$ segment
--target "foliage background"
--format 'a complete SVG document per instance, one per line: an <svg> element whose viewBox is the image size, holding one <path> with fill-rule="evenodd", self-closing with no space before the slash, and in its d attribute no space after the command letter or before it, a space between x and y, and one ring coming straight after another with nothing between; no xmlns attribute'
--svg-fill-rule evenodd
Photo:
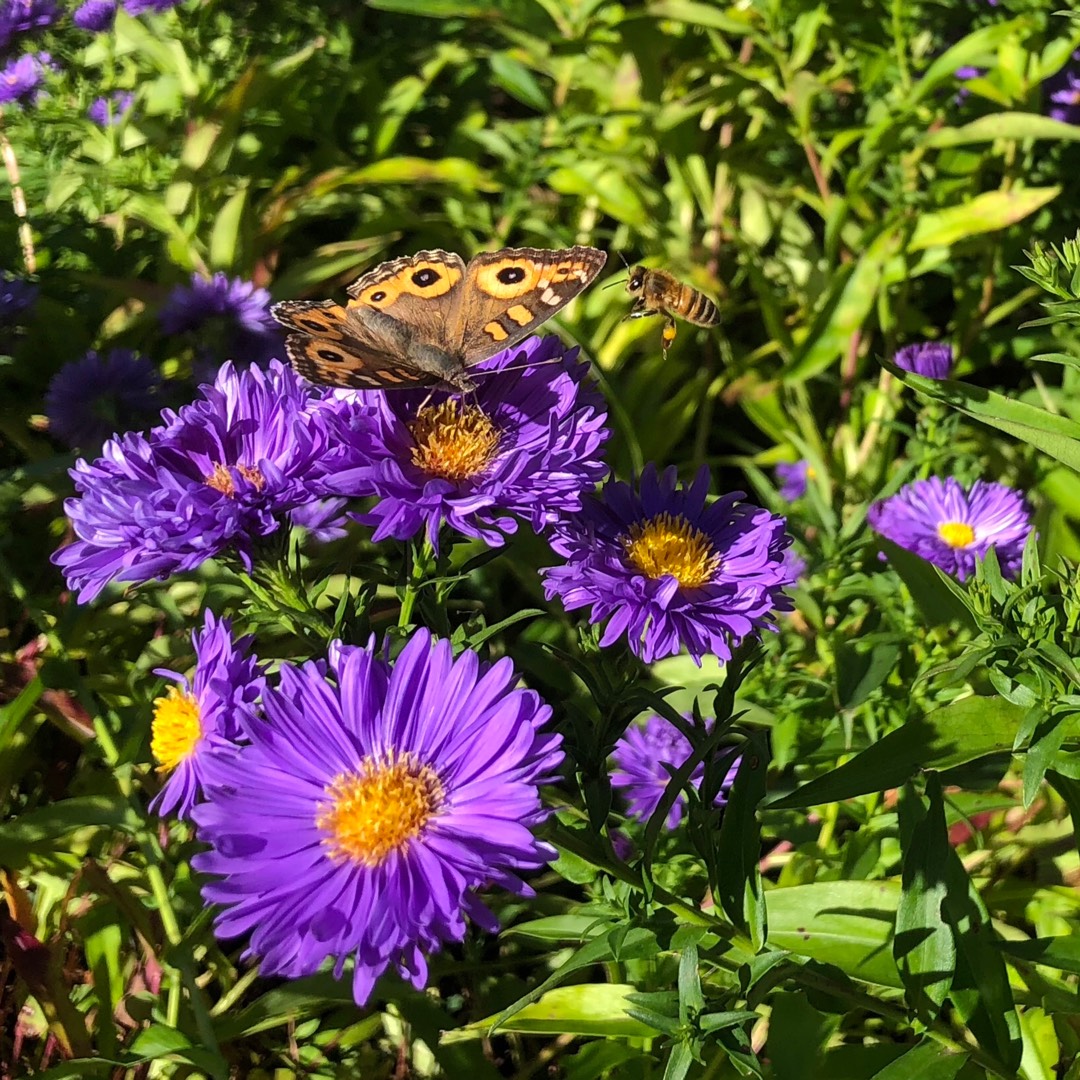
<svg viewBox="0 0 1080 1080"><path fill-rule="evenodd" d="M61 26L47 37L61 68L36 108L6 107L2 127L18 161L42 297L0 374L0 702L0 853L12 915L18 901L59 968L38 992L6 961L0 1053L10 1075L555 1076L872 1077L1077 1076L1077 857L1069 808L1077 807L1075 581L1080 507L1075 320L1032 326L1052 273L1018 273L1036 239L1058 244L1080 228L1080 126L1047 118L1047 82L1070 70L1080 28L1047 2L779 3L407 0L267 6L211 1L136 20L120 12L114 31L91 37ZM200 606L248 612L264 652L294 655L304 643L252 609L225 566L78 608L45 556L64 540L70 454L49 436L41 402L51 376L89 347L137 347L161 364L170 404L192 396L194 355L159 335L156 308L193 271L225 271L267 286L276 298L337 296L362 268L428 246L458 251L588 243L666 268L719 298L725 322L712 336L683 327L666 360L650 321L626 323L623 290L594 288L556 321L594 359L617 432L608 460L625 477L650 462L713 466L714 491L746 487L767 507L786 512L769 476L776 462L809 458L819 478L789 516L809 570L797 590L798 609L742 680L679 657L644 670L605 669L614 689L599 701L547 649L554 645L597 665L564 614L543 602L535 570L550 557L542 540L525 535L471 573L449 620L469 636L533 607L542 612L488 638L565 717L591 717L612 734L649 700L631 692L679 686L672 706L741 713L764 765L734 796L723 830L634 836L650 858L628 871L586 826L605 814L568 784L553 838L564 853L529 906L504 902L502 939L476 935L441 959L428 995L393 987L363 1013L328 975L289 984L260 979L214 942L189 869L191 836L147 817L150 702L161 687L152 669L189 662L188 631ZM965 590L896 550L885 567L864 521L867 502L925 474L996 478L1032 493L1040 540L1016 586L989 572ZM901 344L926 338L953 342L963 385L903 384L881 364ZM306 553L305 575L342 583L356 559L385 559L360 535ZM117 88L137 94L131 119L102 130L84 118L92 99ZM484 1023L557 972L561 987L490 1034ZM20 224L6 192L0 237L9 270L19 270ZM1062 303L1076 301L1069 253L1049 257ZM48 1024L85 1060L63 1065ZM372 613L396 605L390 585L377 590Z"/></svg>

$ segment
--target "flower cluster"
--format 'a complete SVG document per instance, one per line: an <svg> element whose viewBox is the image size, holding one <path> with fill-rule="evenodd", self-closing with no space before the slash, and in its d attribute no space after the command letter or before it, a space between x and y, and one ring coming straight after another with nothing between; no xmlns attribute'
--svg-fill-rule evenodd
<svg viewBox="0 0 1080 1080"><path fill-rule="evenodd" d="M591 607L590 620L596 624L608 620L600 644L610 645L625 634L631 650L646 663L677 653L683 646L697 662L707 653L730 660L732 647L747 637L773 626L772 615L792 607L782 589L795 581L791 567L785 565L785 551L790 545L784 519L744 502L739 491L708 503L709 472L703 468L689 487L678 485L674 467L659 475L652 464L642 474L639 492L623 482L608 482L600 496L588 500L578 516L561 521L554 530L553 547L567 562L543 571L546 597L559 596L567 610Z"/></svg>
<svg viewBox="0 0 1080 1080"><path fill-rule="evenodd" d="M96 448L111 435L141 426L152 416L162 383L158 371L148 360L125 349L114 349L104 355L91 350L79 360L68 363L51 380L45 399L50 431L71 447Z"/></svg>
<svg viewBox="0 0 1080 1080"><path fill-rule="evenodd" d="M652 714L643 725L632 725L618 741L612 755L614 766L611 773L612 788L622 791L630 816L645 824L657 809L674 773L685 765L692 752L690 741L667 718ZM739 757L728 749L729 766L715 799L716 806L724 806L739 766ZM681 791L668 812L665 823L669 830L675 829L682 819L687 800L686 791ZM700 762L692 772L688 782L699 790L705 773L705 762Z"/></svg>
<svg viewBox="0 0 1080 1080"><path fill-rule="evenodd" d="M932 478L908 484L893 496L873 504L867 515L872 528L901 547L911 551L962 581L975 572L976 563L993 547L1005 576L1012 577L1019 573L1024 546L1032 528L1031 512L1022 494L1002 484L978 480L967 490L954 478Z"/></svg>
<svg viewBox="0 0 1080 1080"><path fill-rule="evenodd" d="M419 391L358 393L353 398L364 410L343 418L338 435L339 450L333 465L332 490L341 495L375 495L378 501L360 520L375 527L374 539L409 539L422 530L437 551L441 526L499 547L523 518L538 532L582 507L582 494L603 476L602 447L609 435L601 397L583 382L589 367L554 337L533 338L470 370L479 388L467 400Z"/></svg>
<svg viewBox="0 0 1080 1080"><path fill-rule="evenodd" d="M110 581L144 582L196 567L206 559L231 550L250 570L254 546L289 523L291 512L319 500L318 484L329 458L328 406L322 394L275 361L267 373L256 366L239 371L226 363L213 386L203 387L201 399L176 411L163 410L164 424L144 435L132 432L105 443L101 457L91 464L80 458L72 472L78 496L65 504L78 539L52 556L83 603L95 598Z"/></svg>
<svg viewBox="0 0 1080 1080"><path fill-rule="evenodd" d="M195 638L196 673L156 702L152 750L170 776L154 808L192 816L207 850L192 862L207 878L202 895L218 907L214 928L222 939L251 935L246 955L261 957L262 972L296 977L313 974L330 959L339 978L350 954L354 957L353 992L358 1005L366 1003L379 977L391 966L419 989L427 982L427 957L465 934L467 917L489 931L499 922L477 896L477 889L498 886L524 896L534 895L521 876L546 864L556 853L532 834L546 816L537 788L556 779L562 761L561 736L543 731L551 711L533 691L516 689L517 675L507 658L488 666L469 650L454 659L449 644L418 630L392 665L367 648L332 643L325 661L283 666L274 681L263 678L244 643L231 643L228 624L209 615Z"/></svg>
<svg viewBox="0 0 1080 1080"><path fill-rule="evenodd" d="M87 0L75 10L72 17L75 26L81 29L94 32L104 31L112 26L118 9L121 5L115 0ZM182 0L124 0L122 5L127 14L134 16L146 13L161 13L176 7Z"/></svg>

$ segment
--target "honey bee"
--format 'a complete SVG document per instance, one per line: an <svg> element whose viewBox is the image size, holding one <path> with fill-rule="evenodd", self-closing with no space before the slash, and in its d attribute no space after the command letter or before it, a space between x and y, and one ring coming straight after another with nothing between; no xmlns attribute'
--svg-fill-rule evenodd
<svg viewBox="0 0 1080 1080"><path fill-rule="evenodd" d="M679 281L670 273L637 265L630 268L626 286L627 291L634 299L634 303L626 318L639 318L657 315L664 315L663 348L665 354L676 335L675 316L699 327L712 327L720 323L720 314L715 303L703 293Z"/></svg>

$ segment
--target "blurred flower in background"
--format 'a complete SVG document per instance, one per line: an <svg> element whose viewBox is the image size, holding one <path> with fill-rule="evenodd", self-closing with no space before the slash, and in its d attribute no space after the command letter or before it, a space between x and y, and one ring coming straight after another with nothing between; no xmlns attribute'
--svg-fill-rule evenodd
<svg viewBox="0 0 1080 1080"><path fill-rule="evenodd" d="M40 95L40 89L46 70L55 70L50 54L44 52L35 54L25 54L11 61L0 70L0 105L9 103L34 104Z"/></svg>
<svg viewBox="0 0 1080 1080"><path fill-rule="evenodd" d="M51 432L71 447L96 452L103 442L114 434L144 427L154 416L162 383L158 370L149 360L126 349L114 349L104 354L91 350L81 359L68 363L52 378L45 396L45 408Z"/></svg>
<svg viewBox="0 0 1080 1080"><path fill-rule="evenodd" d="M75 26L80 29L97 32L107 29L111 26L115 18L117 7L116 0L86 0L73 14L72 18Z"/></svg>
<svg viewBox="0 0 1080 1080"><path fill-rule="evenodd" d="M931 379L946 379L950 377L955 361L954 354L951 345L941 342L921 342L912 344L898 350L893 357L894 364L903 370Z"/></svg>
<svg viewBox="0 0 1080 1080"><path fill-rule="evenodd" d="M108 127L118 125L126 118L134 103L134 93L129 91L115 91L109 95L98 98L92 103L87 112L88 117L101 127Z"/></svg>
<svg viewBox="0 0 1080 1080"><path fill-rule="evenodd" d="M775 468L775 477L780 485L779 494L782 499L791 502L801 498L806 492L809 480L813 478L814 472L806 458L793 463L779 463Z"/></svg>

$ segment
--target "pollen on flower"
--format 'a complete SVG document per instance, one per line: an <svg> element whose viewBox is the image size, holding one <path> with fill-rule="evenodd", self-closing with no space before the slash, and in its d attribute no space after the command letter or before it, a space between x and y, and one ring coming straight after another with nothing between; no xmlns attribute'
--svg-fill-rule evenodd
<svg viewBox="0 0 1080 1080"><path fill-rule="evenodd" d="M177 686L169 686L165 696L155 699L152 726L151 751L159 763L156 771L163 773L173 770L191 755L202 736L202 726L199 706L194 696Z"/></svg>
<svg viewBox="0 0 1080 1080"><path fill-rule="evenodd" d="M720 556L715 553L708 537L681 516L664 512L646 521L631 525L629 534L621 539L629 561L647 577L655 579L667 575L675 577L682 588L697 588L709 581L720 566Z"/></svg>
<svg viewBox="0 0 1080 1080"><path fill-rule="evenodd" d="M500 433L489 417L476 405L462 406L457 399L451 398L438 405L422 408L409 426L415 443L412 453L412 462L429 475L458 482L480 475L487 469L499 446Z"/></svg>
<svg viewBox="0 0 1080 1080"><path fill-rule="evenodd" d="M220 492L230 498L236 498L236 485L232 472L229 467L219 462L214 465L214 471L205 478L205 483L210 487ZM241 464L234 466L236 472L257 491L261 491L265 486L266 482L265 478L258 468Z"/></svg>
<svg viewBox="0 0 1080 1080"><path fill-rule="evenodd" d="M327 834L324 841L333 858L350 860L371 868L377 867L394 851L405 851L411 841L421 834L430 819L439 812L444 796L442 784L434 770L420 764L410 755L390 755L381 759L366 757L357 771L339 774L326 788L328 801L320 805L316 825Z"/></svg>
<svg viewBox="0 0 1080 1080"><path fill-rule="evenodd" d="M971 545L975 539L975 533L970 525L960 522L943 522L938 527L939 537L949 546L955 549L965 548Z"/></svg>

